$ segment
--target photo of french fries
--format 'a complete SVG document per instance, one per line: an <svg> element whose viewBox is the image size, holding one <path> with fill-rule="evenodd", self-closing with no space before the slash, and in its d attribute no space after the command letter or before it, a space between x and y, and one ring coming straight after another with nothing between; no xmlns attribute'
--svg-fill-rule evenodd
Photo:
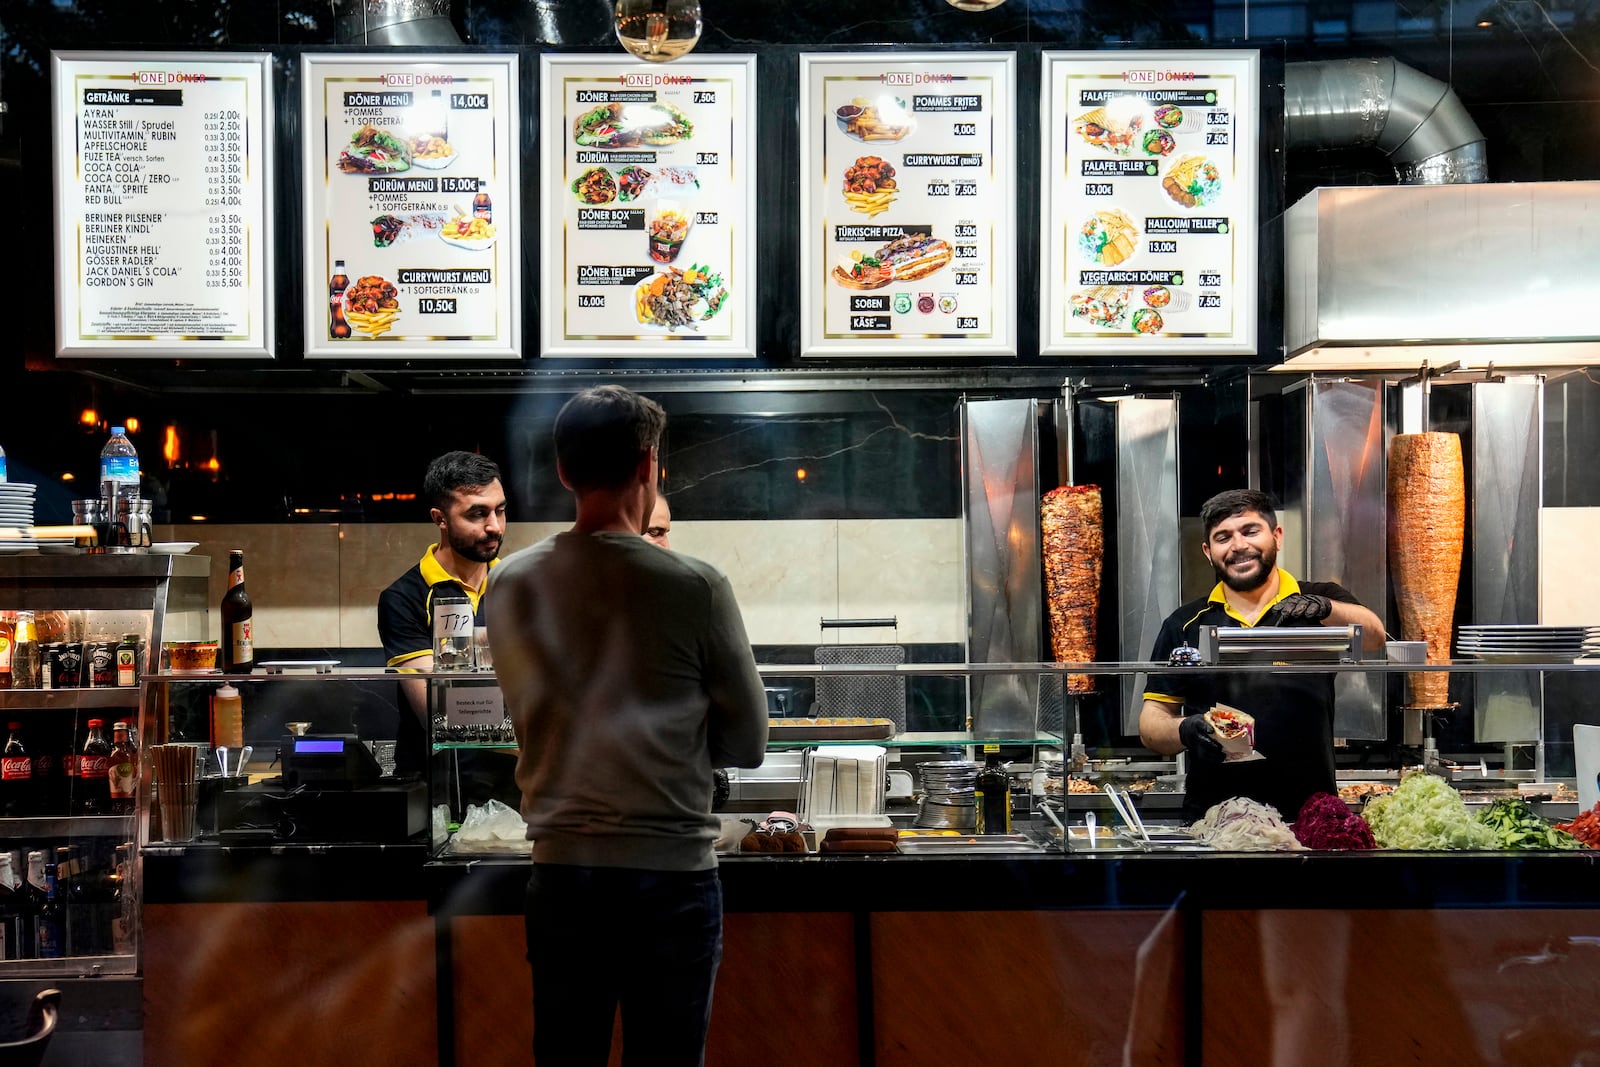
<svg viewBox="0 0 1600 1067"><path fill-rule="evenodd" d="M858 97L836 109L836 118L842 130L849 136L864 142L897 142L908 136L915 126L903 100L895 97L880 97L875 103L863 97Z"/></svg>
<svg viewBox="0 0 1600 1067"><path fill-rule="evenodd" d="M396 286L380 276L362 276L347 290L345 298L345 317L354 332L370 337L377 337L389 331L400 314Z"/></svg>
<svg viewBox="0 0 1600 1067"><path fill-rule="evenodd" d="M861 156L845 171L843 192L850 209L871 218L886 211L894 199L898 190L895 178L895 168L880 156Z"/></svg>
<svg viewBox="0 0 1600 1067"><path fill-rule="evenodd" d="M352 311L346 311L346 318L355 332L371 337L377 337L391 330L396 319L400 314L399 309L388 309L371 313Z"/></svg>

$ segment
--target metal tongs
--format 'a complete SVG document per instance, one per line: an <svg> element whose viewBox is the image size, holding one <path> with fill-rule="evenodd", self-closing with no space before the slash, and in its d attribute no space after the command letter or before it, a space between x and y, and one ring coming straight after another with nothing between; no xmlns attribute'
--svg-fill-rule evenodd
<svg viewBox="0 0 1600 1067"><path fill-rule="evenodd" d="M1130 793L1120 789L1108 781L1103 787L1103 791L1110 799L1113 806L1141 847L1148 849L1152 843L1149 833L1139 814Z"/></svg>

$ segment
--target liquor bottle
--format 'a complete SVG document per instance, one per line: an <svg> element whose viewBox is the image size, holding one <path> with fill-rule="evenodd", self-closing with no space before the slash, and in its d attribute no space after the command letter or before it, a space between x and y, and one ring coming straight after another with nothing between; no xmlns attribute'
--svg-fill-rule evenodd
<svg viewBox="0 0 1600 1067"><path fill-rule="evenodd" d="M104 735L102 718L88 719L88 736L78 762L80 796L77 808L81 815L103 815L111 812L109 777L110 758L113 750Z"/></svg>
<svg viewBox="0 0 1600 1067"><path fill-rule="evenodd" d="M0 853L0 959L10 960L22 958L23 945L22 928L24 907L21 895L16 887L11 853Z"/></svg>
<svg viewBox="0 0 1600 1067"><path fill-rule="evenodd" d="M22 948L21 958L38 958L37 925L47 897L47 886L45 872L45 855L43 851L34 850L27 854L27 882L20 887L21 902Z"/></svg>
<svg viewBox="0 0 1600 1067"><path fill-rule="evenodd" d="M221 665L225 673L248 673L253 670L252 603L245 586L243 550L235 549L230 551L228 589L220 604L222 631L221 651L223 659Z"/></svg>
<svg viewBox="0 0 1600 1067"><path fill-rule="evenodd" d="M1012 832L1009 778L1000 761L998 744L984 744L985 765L977 777L975 787L976 830L978 834L1008 834Z"/></svg>
<svg viewBox="0 0 1600 1067"><path fill-rule="evenodd" d="M15 623L9 612L0 612L0 690L12 689L12 652Z"/></svg>
<svg viewBox="0 0 1600 1067"><path fill-rule="evenodd" d="M344 298L349 285L349 280L343 260L336 260L334 273L330 280L330 337L341 339L351 337L352 329L344 314Z"/></svg>
<svg viewBox="0 0 1600 1067"><path fill-rule="evenodd" d="M492 222L492 205L488 190L487 180L479 178L477 191L472 201L473 217L482 219L486 222Z"/></svg>
<svg viewBox="0 0 1600 1067"><path fill-rule="evenodd" d="M30 879L32 864L32 856L39 856L43 872L45 900L35 920L35 934L36 954L39 959L58 959L66 956L67 922L65 903L60 897L57 884L58 864L43 864L43 853L33 853L30 857Z"/></svg>
<svg viewBox="0 0 1600 1067"><path fill-rule="evenodd" d="M113 744L108 766L108 789L111 814L125 815L134 813L135 796L138 777L138 759L137 748L131 738L130 725L125 719L117 722L113 728Z"/></svg>
<svg viewBox="0 0 1600 1067"><path fill-rule="evenodd" d="M16 817L33 813L37 808L32 761L25 748L21 735L21 723L13 721L8 724L9 736L0 759L0 809L6 817Z"/></svg>
<svg viewBox="0 0 1600 1067"><path fill-rule="evenodd" d="M40 687L40 650L36 639L35 612L17 611L11 650L12 687L16 689L36 689Z"/></svg>
<svg viewBox="0 0 1600 1067"><path fill-rule="evenodd" d="M114 649L115 686L121 688L129 688L137 686L141 675L140 652L140 637L137 633L124 634L121 641Z"/></svg>

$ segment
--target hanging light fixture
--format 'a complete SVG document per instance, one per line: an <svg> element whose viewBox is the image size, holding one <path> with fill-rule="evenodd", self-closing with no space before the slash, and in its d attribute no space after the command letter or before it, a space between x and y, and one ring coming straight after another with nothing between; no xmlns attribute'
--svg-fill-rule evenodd
<svg viewBox="0 0 1600 1067"><path fill-rule="evenodd" d="M615 32L621 44L636 57L655 62L666 62L686 54L696 46L702 31L701 5L697 0L615 0Z"/></svg>
<svg viewBox="0 0 1600 1067"><path fill-rule="evenodd" d="M946 0L950 5L960 10L973 12L989 10L1000 5L1005 0Z"/></svg>

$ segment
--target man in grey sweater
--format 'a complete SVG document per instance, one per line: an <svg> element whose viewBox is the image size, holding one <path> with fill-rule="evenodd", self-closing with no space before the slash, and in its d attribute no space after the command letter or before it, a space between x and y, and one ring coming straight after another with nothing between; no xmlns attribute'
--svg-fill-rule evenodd
<svg viewBox="0 0 1600 1067"><path fill-rule="evenodd" d="M614 1014L621 1005L625 1063L701 1064L721 943L722 900L713 845L720 821L710 813L714 767L760 765L768 733L765 694L729 581L710 564L656 547L640 536L652 512L665 414L658 404L618 386L604 386L582 392L561 408L554 429L558 473L578 502L574 528L510 556L491 575L487 622L496 668L519 744L516 777L535 857L527 898L527 943L534 984L534 1058L551 1066L607 1063Z"/></svg>

